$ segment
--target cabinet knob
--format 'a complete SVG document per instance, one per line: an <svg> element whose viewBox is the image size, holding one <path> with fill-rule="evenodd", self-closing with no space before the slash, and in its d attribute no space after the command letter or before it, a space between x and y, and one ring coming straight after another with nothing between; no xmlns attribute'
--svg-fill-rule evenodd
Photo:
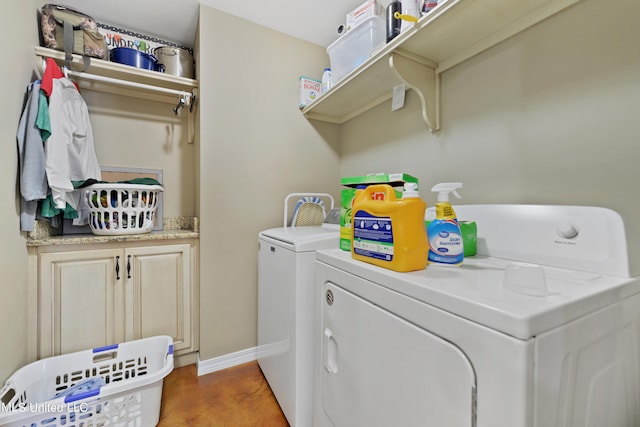
<svg viewBox="0 0 640 427"><path fill-rule="evenodd" d="M120 280L120 271L119 260L120 256L116 256L116 267L115 265L116 273L116 279L119 280Z"/></svg>

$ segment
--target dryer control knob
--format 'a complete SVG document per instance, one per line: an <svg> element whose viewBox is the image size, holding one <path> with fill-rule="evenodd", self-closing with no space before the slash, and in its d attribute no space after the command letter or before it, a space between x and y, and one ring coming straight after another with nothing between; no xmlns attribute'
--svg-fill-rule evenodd
<svg viewBox="0 0 640 427"><path fill-rule="evenodd" d="M567 223L558 227L557 232L559 236L568 239L576 238L579 233L579 231L577 227L571 224Z"/></svg>

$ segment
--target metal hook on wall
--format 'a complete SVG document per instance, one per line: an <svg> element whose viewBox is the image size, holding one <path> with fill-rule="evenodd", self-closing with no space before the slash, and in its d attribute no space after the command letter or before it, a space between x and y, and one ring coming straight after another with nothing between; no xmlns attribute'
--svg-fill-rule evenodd
<svg viewBox="0 0 640 427"><path fill-rule="evenodd" d="M175 115L179 115L180 110L185 106L184 101L181 99L180 99L178 104L173 109L173 111Z"/></svg>
<svg viewBox="0 0 640 427"><path fill-rule="evenodd" d="M181 109L190 104L190 96L183 92L179 92L179 102L173 110L175 115L179 115Z"/></svg>

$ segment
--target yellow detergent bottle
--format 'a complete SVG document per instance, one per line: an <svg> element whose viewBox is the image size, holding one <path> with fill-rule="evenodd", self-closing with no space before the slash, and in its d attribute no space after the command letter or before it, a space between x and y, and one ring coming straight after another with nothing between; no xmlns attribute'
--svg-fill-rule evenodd
<svg viewBox="0 0 640 427"><path fill-rule="evenodd" d="M402 198L396 198L395 190L389 185L384 184L368 186L357 194L354 200L351 232L352 241L351 250L353 258L362 261L400 272L405 272L426 269L428 254L428 243L424 219L426 204L419 196L416 183L406 183Z"/></svg>

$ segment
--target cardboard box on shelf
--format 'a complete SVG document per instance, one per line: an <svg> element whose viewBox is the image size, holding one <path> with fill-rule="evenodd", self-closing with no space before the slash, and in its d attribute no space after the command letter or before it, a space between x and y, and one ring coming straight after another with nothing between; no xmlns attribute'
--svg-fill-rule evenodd
<svg viewBox="0 0 640 427"><path fill-rule="evenodd" d="M300 109L304 108L316 99L321 93L321 81L303 76L299 77L299 93L300 91L299 107Z"/></svg>

